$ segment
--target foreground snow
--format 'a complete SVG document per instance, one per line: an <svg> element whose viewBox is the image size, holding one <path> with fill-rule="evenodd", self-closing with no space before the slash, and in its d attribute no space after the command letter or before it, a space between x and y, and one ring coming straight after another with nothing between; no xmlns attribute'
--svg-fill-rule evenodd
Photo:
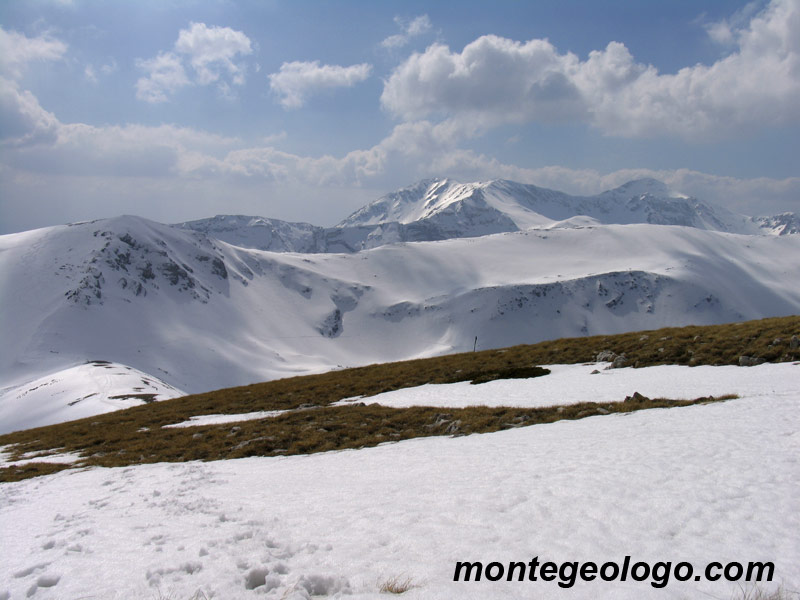
<svg viewBox="0 0 800 600"><path fill-rule="evenodd" d="M589 418L457 438L426 438L361 450L276 458L257 458L207 463L160 464L121 469L87 469L0 486L0 530L4 539L0 567L0 598L189 598L200 592L209 598L307 598L312 595L379 598L379 584L397 575L416 584L403 598L659 598L730 597L738 588L732 582L674 582L659 591L646 582L580 583L565 591L554 582L452 582L456 561L527 561L537 555L543 561L621 561L627 555L642 561L687 561L699 572L710 561L773 561L776 581L761 586L770 591L782 581L789 590L800 588L800 464L800 381L788 364L782 374L772 374L777 393L762 393L723 403ZM621 370L613 377L631 377L650 372L656 380L660 369ZM578 387L600 376L574 373L570 379ZM759 380L764 371L743 368L735 373ZM493 400L492 386L478 385L487 403ZM708 377L733 381L731 372ZM504 394L523 382L505 382ZM640 382L630 381L623 387L643 389Z"/></svg>

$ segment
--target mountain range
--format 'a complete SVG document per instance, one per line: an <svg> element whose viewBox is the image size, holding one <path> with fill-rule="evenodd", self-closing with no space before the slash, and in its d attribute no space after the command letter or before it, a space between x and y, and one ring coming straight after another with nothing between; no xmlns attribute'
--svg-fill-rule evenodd
<svg viewBox="0 0 800 600"><path fill-rule="evenodd" d="M442 240L524 230L533 227L553 227L566 220L586 224L626 224L643 223L686 226L729 233L786 235L800 232L800 218L794 213L757 217L744 216L676 192L655 179L639 179L595 196L574 196L532 185L503 180L464 184L448 179L429 179L387 195L358 210L334 227L323 228L305 223L293 223L260 217L221 215L178 225L242 247L281 252L323 253L328 252L354 252L391 243Z"/></svg>
<svg viewBox="0 0 800 600"><path fill-rule="evenodd" d="M257 217L222 216L168 226L131 215L0 236L0 337L7 342L0 360L0 432L50 423L177 395L348 366L527 343L560 337L611 333L686 324L708 324L800 313L800 220L793 214L750 218L672 191L657 180L638 180L596 196L580 197L504 180L468 184L431 179L380 198L330 228Z"/></svg>

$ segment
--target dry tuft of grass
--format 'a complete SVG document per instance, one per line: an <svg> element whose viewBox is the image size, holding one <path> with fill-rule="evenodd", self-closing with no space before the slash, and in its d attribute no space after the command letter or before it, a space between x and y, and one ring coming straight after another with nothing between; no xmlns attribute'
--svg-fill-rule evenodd
<svg viewBox="0 0 800 600"><path fill-rule="evenodd" d="M560 420L654 408L666 408L722 400L727 398L701 398L691 401L649 400L641 402L592 403L533 409L505 407L472 407L453 409L430 407L392 408L369 403L369 397L383 392L432 383L470 382L476 384L498 379L542 376L548 372L537 365L593 362L600 351L609 350L626 356L633 367L661 364L738 364L742 354L769 362L800 360L800 350L791 348L791 337L800 333L800 316L796 316L714 326L694 326L614 335L563 339L513 347L361 367L285 379L197 394L45 427L0 435L0 446L7 446L10 461L18 460L28 453L71 452L83 458L70 466L41 462L0 469L0 481L12 481L52 473L63 469L90 466L126 466L145 463L227 459L251 456L276 456L361 448L422 436L482 433ZM235 414L276 410L288 411L280 416L239 423L164 429L165 425L186 421L193 416L208 414ZM341 399L361 396L363 401L344 406L330 406Z"/></svg>
<svg viewBox="0 0 800 600"><path fill-rule="evenodd" d="M398 575L390 578L380 583L379 590L381 593L402 594L417 586L411 577L401 576Z"/></svg>
<svg viewBox="0 0 800 600"><path fill-rule="evenodd" d="M798 600L800 597L800 592L794 591L787 591L782 585L770 592L765 591L764 589L754 584L745 588L740 586L739 591L732 596L731 600Z"/></svg>

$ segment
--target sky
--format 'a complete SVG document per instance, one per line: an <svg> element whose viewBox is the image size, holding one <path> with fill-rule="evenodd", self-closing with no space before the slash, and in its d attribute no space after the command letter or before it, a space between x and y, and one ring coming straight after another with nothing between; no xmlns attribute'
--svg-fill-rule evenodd
<svg viewBox="0 0 800 600"><path fill-rule="evenodd" d="M634 3L621 0L458 1L160 0L105 2L89 0L1 0L0 5L0 234L77 221L131 214L169 223L223 214L257 215L329 226L382 195L429 177L449 177L465 182L503 178L579 194L595 194L639 177L656 177L676 190L748 215L800 210L800 0L657 0Z"/></svg>

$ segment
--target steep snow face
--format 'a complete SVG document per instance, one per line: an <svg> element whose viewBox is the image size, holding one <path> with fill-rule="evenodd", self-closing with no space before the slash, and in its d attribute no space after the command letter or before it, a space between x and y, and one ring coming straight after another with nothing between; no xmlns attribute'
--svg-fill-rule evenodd
<svg viewBox="0 0 800 600"><path fill-rule="evenodd" d="M132 217L125 217L0 237L0 340L15 340L0 355L0 388L19 388L36 379L97 358L126 365L188 393L334 368L471 350L476 336L481 349L562 337L618 332L686 324L708 324L797 313L800 306L800 236L741 236L685 227L598 225L588 220L562 223L552 228L435 242L386 245L353 254L309 254L275 253L237 247L206 236Z"/></svg>
<svg viewBox="0 0 800 600"><path fill-rule="evenodd" d="M753 217L752 220L763 232L775 235L781 235L800 234L800 216L794 213L788 212L769 217Z"/></svg>
<svg viewBox="0 0 800 600"><path fill-rule="evenodd" d="M463 187L458 183L448 179L426 179L415 184L384 196L360 209L339 223L338 227L348 227L360 225L374 225L393 222L400 223L409 223L420 219L443 197L447 198L450 190L454 187Z"/></svg>

